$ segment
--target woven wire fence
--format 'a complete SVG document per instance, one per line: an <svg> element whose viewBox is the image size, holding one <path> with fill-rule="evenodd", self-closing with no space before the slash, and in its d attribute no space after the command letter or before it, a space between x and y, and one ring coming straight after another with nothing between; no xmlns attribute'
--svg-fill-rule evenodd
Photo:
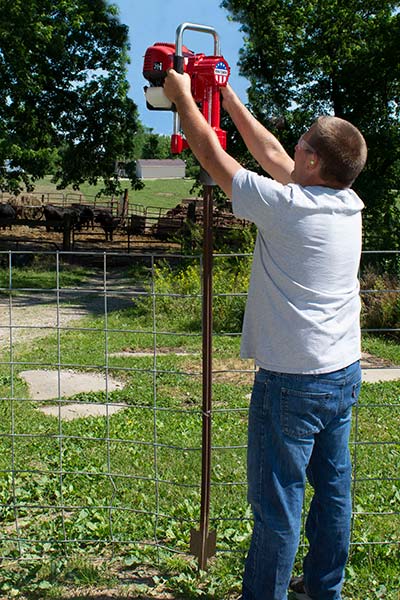
<svg viewBox="0 0 400 600"><path fill-rule="evenodd" d="M189 554L191 530L198 530L201 500L200 487L202 452L202 349L201 345L202 257L176 255L48 252L38 254L14 251L0 253L0 520L0 556L5 560L81 553L90 556L132 554L153 560L169 553ZM251 530L251 517L246 498L246 459L247 413L255 365L239 359L240 327L248 284L251 257L247 255L215 255L214 260L214 282L213 387L210 528L216 531L216 555L246 552ZM400 495L399 382L365 384L355 412L351 446L354 466L352 547L385 546L398 553L400 541ZM396 322L399 289L390 286L386 271L396 269L398 253L364 253L361 274L367 273L372 287L362 287L363 298L373 299L376 319L363 328L372 348L379 333L396 335L399 329ZM388 313L388 298L393 311L391 328L379 324L379 310ZM385 377L396 365L389 360L378 365ZM377 367L371 362L363 367L365 375ZM307 545L303 534L300 555Z"/></svg>

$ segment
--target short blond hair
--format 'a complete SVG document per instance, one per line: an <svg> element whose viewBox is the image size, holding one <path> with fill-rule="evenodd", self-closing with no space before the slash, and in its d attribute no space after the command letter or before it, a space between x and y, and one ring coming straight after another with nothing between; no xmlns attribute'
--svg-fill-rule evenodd
<svg viewBox="0 0 400 600"><path fill-rule="evenodd" d="M320 174L322 179L331 183L335 182L342 187L350 187L365 166L367 155L367 146L364 137L356 127L346 120L331 116L322 116L317 119L310 129L307 140L314 149L320 159Z"/></svg>

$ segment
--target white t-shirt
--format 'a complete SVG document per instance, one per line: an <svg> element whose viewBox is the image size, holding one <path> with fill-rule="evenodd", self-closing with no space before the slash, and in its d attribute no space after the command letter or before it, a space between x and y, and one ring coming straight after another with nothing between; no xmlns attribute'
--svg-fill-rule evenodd
<svg viewBox="0 0 400 600"><path fill-rule="evenodd" d="M283 373L315 374L334 371L347 366L360 358L360 305L358 272L361 250L361 212L364 205L355 192L350 189L339 190L320 186L302 187L296 184L285 185L241 168L234 177L232 199L234 215L255 223L258 229L248 297L244 319L241 352L242 358L254 358L257 365L266 369Z"/></svg>

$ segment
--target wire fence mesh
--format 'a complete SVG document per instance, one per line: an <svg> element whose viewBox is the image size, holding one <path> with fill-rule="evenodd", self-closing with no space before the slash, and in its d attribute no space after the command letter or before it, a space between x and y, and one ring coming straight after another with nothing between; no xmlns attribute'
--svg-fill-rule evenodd
<svg viewBox="0 0 400 600"><path fill-rule="evenodd" d="M0 519L0 556L5 559L20 559L78 552L96 556L106 551L113 553L135 552L153 558L165 552L189 554L190 531L198 527L200 508L200 483L202 454L201 257L178 255L50 252L36 253L11 251L0 253ZM217 531L217 554L246 552L252 521L246 501L246 460L247 412L254 371L253 363L239 359L240 327L248 284L250 255L215 255L214 260L213 398L210 526ZM364 385L360 402L355 408L351 445L354 469L352 547L389 547L392 553L400 551L400 493L399 384L395 381ZM395 355L400 319L397 278L398 252L386 253L364 253L361 269L364 338L366 342L364 377L379 368L383 379L398 375ZM378 333L394 335L382 350ZM307 544L303 534L301 553Z"/></svg>

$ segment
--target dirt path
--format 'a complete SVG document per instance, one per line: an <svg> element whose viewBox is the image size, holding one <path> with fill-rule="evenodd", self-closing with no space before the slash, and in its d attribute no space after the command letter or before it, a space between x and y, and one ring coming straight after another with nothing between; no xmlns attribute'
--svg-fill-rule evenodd
<svg viewBox="0 0 400 600"><path fill-rule="evenodd" d="M51 291L45 290L28 290L19 292L15 295L0 295L0 351L11 347L11 345L28 342L33 339L50 333L60 328L66 327L73 322L89 315L99 315L131 306L133 298L143 289L133 285L132 281L121 277L117 274L108 274L105 283L103 273L98 274L85 281L79 288L63 289Z"/></svg>
<svg viewBox="0 0 400 600"><path fill-rule="evenodd" d="M132 286L132 282L117 275L108 275L105 283L103 273L89 278L79 289L47 291L31 290L12 295L0 297L0 351L12 357L11 350L15 351L18 346L30 343L33 339L50 334L60 329L70 326L75 321L89 315L103 315L112 311L129 307L139 288ZM63 401L59 406L49 405L41 405L41 401L49 399L66 398L73 396L79 392L110 391L123 388L123 382L101 373L86 373L58 369L55 365L54 369L39 369L23 371L18 374L27 382L31 399L39 401L39 409L46 414L68 420L86 416L106 416L123 409L126 405L114 406L98 403L71 403Z"/></svg>

